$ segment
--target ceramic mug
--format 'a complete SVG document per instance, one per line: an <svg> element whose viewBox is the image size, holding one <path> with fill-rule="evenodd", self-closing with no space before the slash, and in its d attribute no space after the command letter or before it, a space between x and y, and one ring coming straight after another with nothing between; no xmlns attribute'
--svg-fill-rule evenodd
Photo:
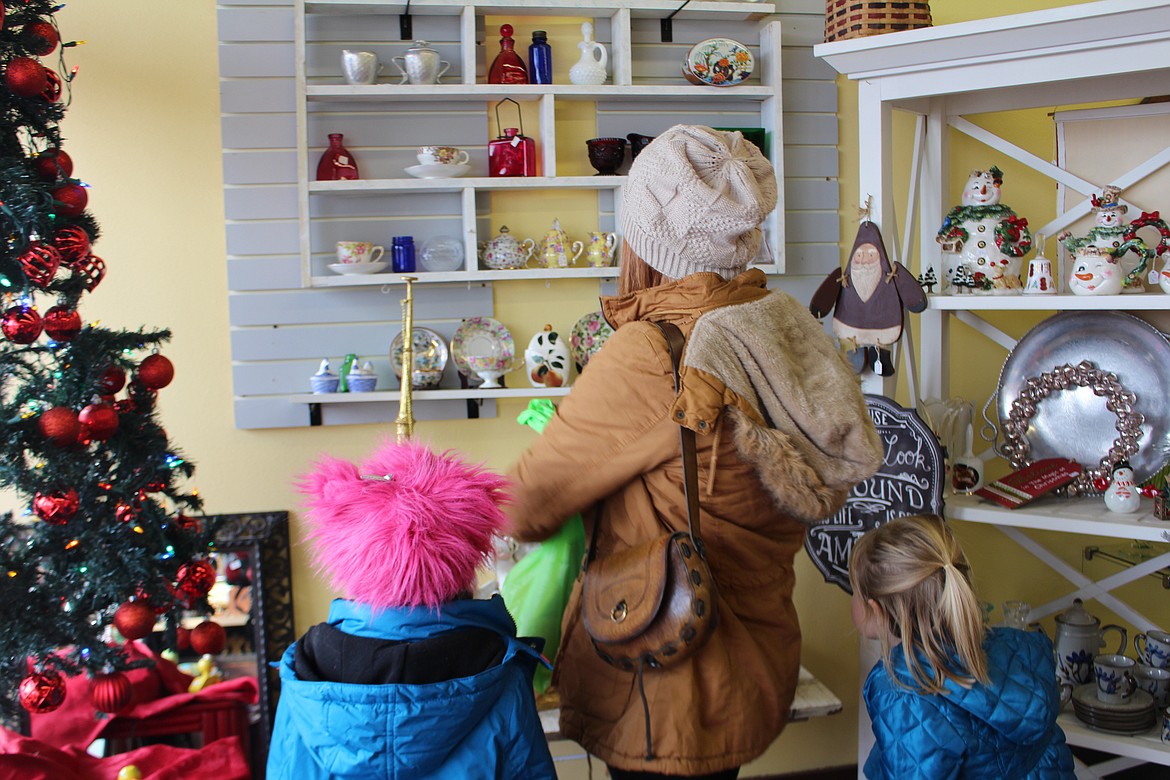
<svg viewBox="0 0 1170 780"><path fill-rule="evenodd" d="M338 262L342 264L360 264L378 262L384 253L384 246L375 245L371 242L355 241L338 241L336 245L337 257Z"/></svg>
<svg viewBox="0 0 1170 780"><path fill-rule="evenodd" d="M1152 630L1137 634L1134 638L1134 648L1141 661L1150 666L1166 669L1170 667L1170 633L1157 630Z"/></svg>
<svg viewBox="0 0 1170 780"><path fill-rule="evenodd" d="M418 147L417 152L417 158L420 165L460 165L469 163L469 154L458 147L452 146L429 145Z"/></svg>
<svg viewBox="0 0 1170 780"><path fill-rule="evenodd" d="M1136 689L1136 681L1134 675L1136 663L1132 658L1118 654L1103 654L1095 657L1093 663L1097 689L1097 697L1101 702L1111 704L1126 704Z"/></svg>
<svg viewBox="0 0 1170 780"><path fill-rule="evenodd" d="M1170 706L1170 669L1154 667L1139 663L1135 667L1134 676L1138 689L1148 692L1153 698L1156 706L1160 709Z"/></svg>

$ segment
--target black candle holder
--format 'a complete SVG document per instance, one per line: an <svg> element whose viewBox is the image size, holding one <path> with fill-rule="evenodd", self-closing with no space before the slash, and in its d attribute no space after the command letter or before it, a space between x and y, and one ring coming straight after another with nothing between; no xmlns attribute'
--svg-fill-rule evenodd
<svg viewBox="0 0 1170 780"><path fill-rule="evenodd" d="M592 167L599 172L595 175L614 175L620 167L624 161L626 140L618 137L604 137L587 140L588 158Z"/></svg>

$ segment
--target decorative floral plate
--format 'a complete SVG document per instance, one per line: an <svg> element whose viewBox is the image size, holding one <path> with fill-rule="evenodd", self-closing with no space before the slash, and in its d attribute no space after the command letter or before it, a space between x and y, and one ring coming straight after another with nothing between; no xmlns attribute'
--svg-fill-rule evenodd
<svg viewBox="0 0 1170 780"><path fill-rule="evenodd" d="M515 348L512 334L501 322L489 317L471 317L465 318L454 334L451 345L452 357L457 369L464 375L475 375L467 362L467 356L496 357L496 370L509 371L514 363Z"/></svg>
<svg viewBox="0 0 1170 780"><path fill-rule="evenodd" d="M580 373L595 352L599 350L606 340L612 335L613 331L604 318L601 311L595 311L582 316L573 326L570 333L570 344L573 358Z"/></svg>
<svg viewBox="0 0 1170 780"><path fill-rule="evenodd" d="M449 355L446 343L442 336L433 330L423 327L415 327L412 332L413 365L411 386L416 389L433 389L439 386ZM392 342L390 349L390 360L397 378L402 381L403 342L401 330Z"/></svg>
<svg viewBox="0 0 1170 780"><path fill-rule="evenodd" d="M754 59L749 49L743 44L728 38L710 38L695 44L691 49L682 67L683 76L693 84L725 87L739 84L751 75L754 65Z"/></svg>

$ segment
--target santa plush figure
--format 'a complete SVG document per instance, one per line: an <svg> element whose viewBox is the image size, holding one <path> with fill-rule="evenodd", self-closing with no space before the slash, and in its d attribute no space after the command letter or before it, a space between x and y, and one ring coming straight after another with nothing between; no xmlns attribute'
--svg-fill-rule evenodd
<svg viewBox="0 0 1170 780"><path fill-rule="evenodd" d="M899 263L889 261L878 226L866 220L860 227L849 259L844 268L832 271L815 293L809 309L818 320L833 310L832 329L836 336L850 348L850 360L859 371L869 368L876 374L888 376L893 373L894 365L888 348L899 340L903 331L904 311L922 312L927 306L926 295L911 273Z"/></svg>

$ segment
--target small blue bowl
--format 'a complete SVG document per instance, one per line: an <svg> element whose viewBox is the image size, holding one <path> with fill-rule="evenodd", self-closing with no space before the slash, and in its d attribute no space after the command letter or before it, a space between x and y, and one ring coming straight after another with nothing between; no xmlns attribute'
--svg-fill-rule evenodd
<svg viewBox="0 0 1170 780"><path fill-rule="evenodd" d="M377 375L356 375L350 374L347 378L347 383L348 389L352 392L370 392L375 389L377 382Z"/></svg>
<svg viewBox="0 0 1170 780"><path fill-rule="evenodd" d="M310 379L313 394L322 394L333 393L337 391L340 380L338 376L326 376L312 375Z"/></svg>

